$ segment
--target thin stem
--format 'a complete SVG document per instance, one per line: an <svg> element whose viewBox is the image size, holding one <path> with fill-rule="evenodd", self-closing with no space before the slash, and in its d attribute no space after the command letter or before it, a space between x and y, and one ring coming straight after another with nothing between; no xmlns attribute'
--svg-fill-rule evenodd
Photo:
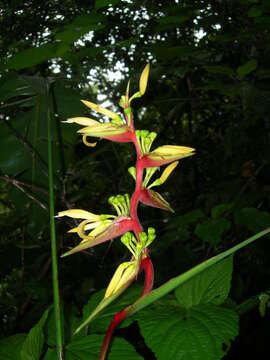
<svg viewBox="0 0 270 360"><path fill-rule="evenodd" d="M111 340L111 338L115 329L125 318L127 314L125 309L115 314L115 315L106 333L103 343L101 351L99 360L105 360L106 358L107 351Z"/></svg>
<svg viewBox="0 0 270 360"><path fill-rule="evenodd" d="M258 233L244 241L221 253L201 263L182 274L169 280L169 281L162 285L145 296L140 298L132 305L131 304L128 311L130 315L131 315L151 304L167 294L187 281L193 277L222 260L231 255L255 241L260 238L270 233L270 228L269 228Z"/></svg>
<svg viewBox="0 0 270 360"><path fill-rule="evenodd" d="M147 257L143 259L141 263L140 270L145 272L145 277L144 288L142 292L141 297L147 294L152 290L154 281L154 270L152 262L150 258L151 257Z"/></svg>
<svg viewBox="0 0 270 360"><path fill-rule="evenodd" d="M56 237L54 211L54 199L53 166L52 144L51 127L51 119L49 99L49 84L47 81L47 111L48 133L48 159L49 181L49 196L50 218L51 247L52 264L53 286L54 314L55 312L56 338L56 346L57 350L58 360L63 360L63 353L62 332L61 321L60 298L59 291L58 274L57 251L56 241Z"/></svg>

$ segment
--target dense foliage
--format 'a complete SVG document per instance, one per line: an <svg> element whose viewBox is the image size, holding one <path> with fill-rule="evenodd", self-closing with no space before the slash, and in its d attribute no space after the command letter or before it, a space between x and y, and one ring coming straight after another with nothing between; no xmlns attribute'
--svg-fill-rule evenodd
<svg viewBox="0 0 270 360"><path fill-rule="evenodd" d="M129 144L116 145L100 141L94 149L85 148L76 134L76 126L61 123L69 117L89 114L79 99L105 103L114 110L125 89L127 79L132 77L131 90L136 90L141 71L148 61L152 64L147 93L133 104L138 128L156 131L159 135L156 144L179 144L196 148L196 156L183 162L164 186L164 195L175 210L175 214L167 214L151 208L139 208L143 226L155 226L158 236L150 251L156 271L155 287L254 234L270 226L269 206L270 70L270 3L266 0L127 1L122 0L73 1L1 1L0 10L1 45L0 128L0 273L0 359L37 359L47 351L45 359L54 359L55 338L52 311L44 312L52 302L51 253L49 219L47 132L48 113L52 116L55 206L57 211L73 207L89 209L99 214L110 208L106 200L113 194L132 192L134 182L125 170L134 164L134 156ZM269 337L269 311L267 307L270 294L270 261L268 239L264 238L234 255L234 262L229 258L128 319L118 331L108 359L168 359L168 348L175 354L180 352L184 359L232 359L244 354L263 358L270 353L265 345ZM99 247L59 261L59 278L67 359L96 359L104 333L113 313L132 302L140 290L136 286L89 326L87 334L81 333L71 339L72 332L92 311L103 295L103 291L120 259L128 257L117 241L106 247ZM57 240L60 254L77 244L76 239L65 233L75 223L57 221ZM171 328L175 343L164 336ZM207 356L204 351L202 344L207 344ZM191 358L191 343L195 352Z"/></svg>

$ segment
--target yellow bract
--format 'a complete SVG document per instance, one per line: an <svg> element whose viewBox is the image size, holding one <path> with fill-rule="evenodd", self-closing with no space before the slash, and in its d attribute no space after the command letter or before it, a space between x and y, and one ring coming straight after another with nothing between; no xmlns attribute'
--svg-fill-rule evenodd
<svg viewBox="0 0 270 360"><path fill-rule="evenodd" d="M69 209L71 210L67 210L59 212L56 217L61 217L66 216L77 219L84 219L96 221L100 219L100 215L97 215L87 211L79 209Z"/></svg>
<svg viewBox="0 0 270 360"><path fill-rule="evenodd" d="M149 190L149 192L154 204L158 207L164 210L169 211L173 213L174 213L174 211L171 207L169 203L157 192L153 190Z"/></svg>
<svg viewBox="0 0 270 360"><path fill-rule="evenodd" d="M144 95L145 92L147 87L148 80L150 68L150 64L148 63L145 67L141 75L140 80L139 87L141 96Z"/></svg>
<svg viewBox="0 0 270 360"><path fill-rule="evenodd" d="M110 123L98 123L97 125L93 126L88 126L78 130L78 133L88 135L86 136L98 137L102 137L114 135L119 135L127 132L128 131L128 127L124 125L118 125Z"/></svg>
<svg viewBox="0 0 270 360"><path fill-rule="evenodd" d="M161 160L161 159L165 160L169 159L174 158L178 159L194 155L195 149L193 148L182 146L169 145L165 145L159 147L153 151L148 154L148 158L155 160Z"/></svg>
<svg viewBox="0 0 270 360"><path fill-rule="evenodd" d="M67 123L76 123L80 125L87 126L92 126L100 124L99 122L93 119L85 117L76 117L74 118L70 118L65 121L62 122Z"/></svg>
<svg viewBox="0 0 270 360"><path fill-rule="evenodd" d="M162 184L166 181L169 176L173 171L175 169L179 162L177 160L166 167L161 176L161 177L154 181L151 185L147 187L149 189L154 186L158 186Z"/></svg>
<svg viewBox="0 0 270 360"><path fill-rule="evenodd" d="M99 105L85 100L81 100L85 105L95 111L111 118L116 120L120 120L121 122L121 118L118 114L111 111Z"/></svg>
<svg viewBox="0 0 270 360"><path fill-rule="evenodd" d="M126 262L119 265L112 278L108 286L104 297L105 299L109 297L115 293L122 288L122 290L129 286L132 281L137 275L139 268L139 262L137 261L132 261L130 262Z"/></svg>

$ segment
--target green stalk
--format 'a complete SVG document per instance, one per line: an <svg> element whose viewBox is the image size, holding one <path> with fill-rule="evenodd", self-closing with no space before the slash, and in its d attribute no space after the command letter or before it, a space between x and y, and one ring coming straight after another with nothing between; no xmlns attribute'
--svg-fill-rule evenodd
<svg viewBox="0 0 270 360"><path fill-rule="evenodd" d="M53 171L52 148L51 123L50 102L50 85L48 80L47 82L47 111L48 133L48 159L49 181L49 197L50 219L51 248L52 264L53 286L53 292L54 312L55 316L56 336L56 344L58 360L63 360L63 351L62 332L61 321L60 298L59 293L58 274L57 251L56 241L56 237L54 211L54 194Z"/></svg>
<svg viewBox="0 0 270 360"><path fill-rule="evenodd" d="M170 280L158 288L153 290L148 294L139 299L132 305L127 308L128 315L131 315L151 304L157 300L164 296L190 279L210 267L227 257L233 254L237 251L241 249L258 239L270 233L270 228L269 228L258 233L244 241L225 251L205 261L182 274Z"/></svg>

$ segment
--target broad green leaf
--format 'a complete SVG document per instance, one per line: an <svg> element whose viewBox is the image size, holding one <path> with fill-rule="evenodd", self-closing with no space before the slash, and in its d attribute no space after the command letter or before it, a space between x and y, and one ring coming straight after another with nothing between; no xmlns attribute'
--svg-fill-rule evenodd
<svg viewBox="0 0 270 360"><path fill-rule="evenodd" d="M72 25L83 26L87 26L90 24L96 24L102 22L106 22L107 18L106 15L102 14L98 14L94 12L90 14L88 14L80 15L76 17L75 18L72 22Z"/></svg>
<svg viewBox="0 0 270 360"><path fill-rule="evenodd" d="M56 349L50 349L50 347L47 351L43 360L59 360L57 354Z"/></svg>
<svg viewBox="0 0 270 360"><path fill-rule="evenodd" d="M21 69L28 68L41 63L50 59L58 56L58 50L59 48L57 44L48 43L40 46L27 49L20 52L12 56L7 62L7 67L10 69L20 70Z"/></svg>
<svg viewBox="0 0 270 360"><path fill-rule="evenodd" d="M96 0L95 5L95 9L97 9L97 10L104 7L111 5L115 5L119 3L121 1L119 0Z"/></svg>
<svg viewBox="0 0 270 360"><path fill-rule="evenodd" d="M0 167L1 171L10 175L16 175L21 172L27 169L31 168L31 155L24 145L18 139L11 129L10 130L6 124L2 122L0 125ZM27 113L13 120L11 124L20 134L24 134L26 130L29 119L32 112L27 112Z"/></svg>
<svg viewBox="0 0 270 360"><path fill-rule="evenodd" d="M257 240L267 235L269 236L270 228L260 232L225 251L201 263L182 274L171 279L169 281L158 288L153 290L148 294L138 299L128 310L129 314L131 315L139 311L153 303L186 282L206 269L207 269L224 259Z"/></svg>
<svg viewBox="0 0 270 360"><path fill-rule="evenodd" d="M201 51L192 46L181 46L169 47L158 45L151 45L153 46L149 46L149 51L151 51L160 59L164 61L166 61L172 59L176 57L180 57L185 58L196 54L200 52Z"/></svg>
<svg viewBox="0 0 270 360"><path fill-rule="evenodd" d="M195 276L175 290L175 295L178 301L181 306L187 309L200 304L212 304L219 305L223 303L228 296L230 289L233 266L233 258L232 256L224 260L205 270L199 274Z"/></svg>
<svg viewBox="0 0 270 360"><path fill-rule="evenodd" d="M71 44L83 36L91 31L96 31L101 29L105 27L105 24L89 24L86 26L80 26L76 24L73 24L65 28L67 29L56 34L55 38L58 40L62 41L67 44Z"/></svg>
<svg viewBox="0 0 270 360"><path fill-rule="evenodd" d="M248 16L250 17L254 17L252 18L258 17L262 15L262 10L260 8L253 6L255 7L250 8L249 12L248 10Z"/></svg>
<svg viewBox="0 0 270 360"><path fill-rule="evenodd" d="M238 225L242 225L249 229L250 231L255 232L259 231L265 228L270 226L270 214L267 212L258 210L258 209L250 207L248 207L238 210L234 213L234 219L236 224Z"/></svg>
<svg viewBox="0 0 270 360"><path fill-rule="evenodd" d="M43 328L48 316L49 310L46 310L43 314L40 320L30 331L27 337L26 338L21 351L21 358L24 360L39 360L41 353L43 348L44 342Z"/></svg>
<svg viewBox="0 0 270 360"><path fill-rule="evenodd" d="M159 20L158 24L156 25L154 29L156 32L168 30L173 29L180 26L182 24L189 20L191 16L191 14L182 14L184 15L179 15L165 16L160 19Z"/></svg>
<svg viewBox="0 0 270 360"><path fill-rule="evenodd" d="M204 66L205 69L209 72L214 74L218 74L230 76L234 76L235 73L233 69L227 66L221 66L218 65L214 66Z"/></svg>
<svg viewBox="0 0 270 360"><path fill-rule="evenodd" d="M107 329L115 314L121 310L125 308L134 302L139 296L142 290L141 286L133 286L128 289L119 297L117 302L114 304L104 307L99 314L99 316L92 320L91 330L89 330L93 333L98 332L98 333L102 332L106 332ZM83 318L81 319L81 323L87 322L87 321L96 310L99 306L102 301L104 296L105 291L104 289L92 295L88 303L84 306L83 311ZM130 320L125 321L125 326L127 326Z"/></svg>
<svg viewBox="0 0 270 360"><path fill-rule="evenodd" d="M237 73L240 78L243 78L252 72L257 68L257 61L254 59L251 60L242 65L237 68Z"/></svg>
<svg viewBox="0 0 270 360"><path fill-rule="evenodd" d="M226 213L231 210L231 209L233 205L232 203L226 203L222 204L219 204L212 208L211 211L211 217L214 219L216 219L220 217L225 213Z"/></svg>
<svg viewBox="0 0 270 360"><path fill-rule="evenodd" d="M195 229L195 234L201 239L205 242L208 242L211 246L215 247L216 246L220 243L222 239L222 235L231 228L231 223L227 220L223 218L220 218L216 219L209 219L202 223L198 224L197 225Z"/></svg>
<svg viewBox="0 0 270 360"><path fill-rule="evenodd" d="M18 334L2 339L0 342L0 360L21 360L21 359L20 355L23 344L27 336L26 334L20 333L22 334Z"/></svg>
<svg viewBox="0 0 270 360"><path fill-rule="evenodd" d="M180 216L176 216L176 217L172 219L171 224L168 225L168 228L172 226L172 225L181 227L182 226L190 225L195 223L199 221L198 220L202 219L206 217L204 213L201 209L195 209L185 214Z"/></svg>
<svg viewBox="0 0 270 360"><path fill-rule="evenodd" d="M103 336L97 335L91 335L83 338L77 339L71 342L66 348L66 355L65 360L95 360L99 358L101 347L103 340ZM114 338L110 351L109 349L108 360L138 360L142 358L128 342L122 339ZM53 357L48 359L53 360Z"/></svg>
<svg viewBox="0 0 270 360"><path fill-rule="evenodd" d="M211 305L199 305L185 312L181 311L179 307L168 304L165 307L152 310L144 311L136 317L142 334L146 343L155 354L158 360L173 360L177 359L186 360L218 360L223 358L226 353L223 344L230 346L230 340L233 340L238 334L238 315L233 310Z"/></svg>
<svg viewBox="0 0 270 360"><path fill-rule="evenodd" d="M44 332L46 341L46 344L51 347L56 346L57 341L56 337L56 333L55 324L56 324L55 319L55 312L51 311L48 317L46 324L44 328ZM61 302L60 309L61 328L62 340L63 345L65 342L65 331L64 307L62 303Z"/></svg>
<svg viewBox="0 0 270 360"><path fill-rule="evenodd" d="M254 20L255 24L257 24L265 26L269 26L270 24L270 16L259 16L261 17L256 17Z"/></svg>

